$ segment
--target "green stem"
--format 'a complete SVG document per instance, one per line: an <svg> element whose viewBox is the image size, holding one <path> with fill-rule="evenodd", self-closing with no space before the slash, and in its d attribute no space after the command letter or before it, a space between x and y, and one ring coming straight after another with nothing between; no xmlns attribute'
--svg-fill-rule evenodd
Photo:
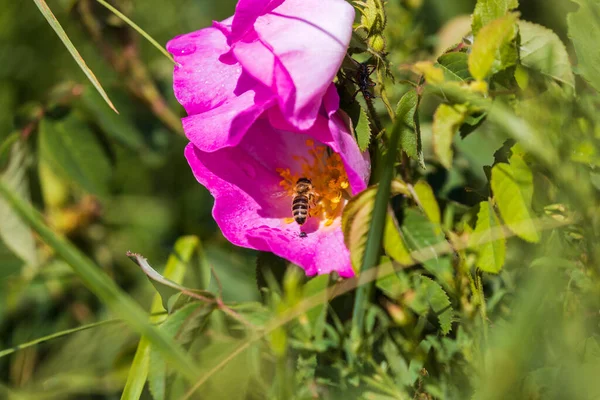
<svg viewBox="0 0 600 400"><path fill-rule="evenodd" d="M388 206L388 202L391 190L391 184L395 171L394 167L400 133L403 121L399 117L394 125L392 131L388 149L384 159L384 164L378 189L376 194L370 228L367 236L367 240L364 258L361 267L361 273L369 269L377 264L379 258L385 222ZM374 286L374 281L368 282L363 282L359 276L358 287L354 303L351 336L352 347L355 351L360 344L363 333L365 312Z"/></svg>

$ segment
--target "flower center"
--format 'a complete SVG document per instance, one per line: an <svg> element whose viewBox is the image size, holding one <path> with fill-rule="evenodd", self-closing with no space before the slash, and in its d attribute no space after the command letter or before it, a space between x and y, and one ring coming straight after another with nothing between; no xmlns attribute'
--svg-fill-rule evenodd
<svg viewBox="0 0 600 400"><path fill-rule="evenodd" d="M336 217L340 215L344 204L343 200L350 199L349 186L349 181L341 157L326 146L315 145L314 141L309 139L306 143L308 150L308 156L293 156L293 159L300 163L300 173L292 173L289 168L278 168L277 171L283 180L278 184L293 197L298 178L308 178L311 182L316 195L308 215L312 217L317 217L324 221L325 226L331 225ZM290 223L295 220L289 217L286 222Z"/></svg>

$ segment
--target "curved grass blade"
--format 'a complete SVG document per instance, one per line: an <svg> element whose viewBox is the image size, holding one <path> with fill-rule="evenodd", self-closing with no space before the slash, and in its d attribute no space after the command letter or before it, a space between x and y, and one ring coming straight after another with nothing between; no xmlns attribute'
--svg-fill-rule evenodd
<svg viewBox="0 0 600 400"><path fill-rule="evenodd" d="M150 359L150 343L146 337L142 336L138 344L134 358L131 365L125 386L121 396L121 400L138 400L142 393L148 376Z"/></svg>
<svg viewBox="0 0 600 400"><path fill-rule="evenodd" d="M102 5L130 26L147 40L173 63L175 62L171 55L167 52L165 48L159 44L159 43L140 27L127 17L118 10L103 0L95 0Z"/></svg>
<svg viewBox="0 0 600 400"><path fill-rule="evenodd" d="M139 399L148 376L150 359L150 343L146 337L141 336L128 376L124 389L121 396L121 400L135 400ZM170 256L164 271L164 277L178 284L182 282L188 264L200 245L200 241L198 237L194 236L186 236L177 240L174 247L174 252ZM151 314L160 312L164 310L160 295L158 292L154 297L151 307ZM154 317L152 322L158 322Z"/></svg>
<svg viewBox="0 0 600 400"><path fill-rule="evenodd" d="M0 352L0 358L4 357L13 353L44 342L74 333L101 326L115 323L124 322L119 319L112 319L88 324L54 333L45 336L25 343L14 346L8 349L2 350Z"/></svg>
<svg viewBox="0 0 600 400"><path fill-rule="evenodd" d="M133 329L147 338L156 349L170 362L172 366L191 382L195 382L200 373L199 369L188 355L172 340L148 321L147 314L139 305L128 296L98 267L78 249L65 239L59 236L44 223L41 215L31 206L14 194L4 183L0 181L0 195L6 202L30 227L36 231L40 238L54 250L56 254L66 262L82 280L89 289L102 300L113 313L124 320Z"/></svg>
<svg viewBox="0 0 600 400"><path fill-rule="evenodd" d="M110 107L112 109L118 114L117 110L102 87L99 81L83 59L54 15L44 0L33 0L49 24L54 30L72 56L93 85Z"/></svg>

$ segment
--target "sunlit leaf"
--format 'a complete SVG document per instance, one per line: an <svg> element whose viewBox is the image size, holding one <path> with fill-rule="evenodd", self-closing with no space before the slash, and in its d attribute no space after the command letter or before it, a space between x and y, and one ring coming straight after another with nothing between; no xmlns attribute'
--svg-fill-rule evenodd
<svg viewBox="0 0 600 400"><path fill-rule="evenodd" d="M465 105L455 105L441 104L436 111L434 115L434 120L432 129L433 133L432 139L434 151L442 165L447 169L451 169L453 156L452 145L453 139L459 128L464 121L466 117L468 110Z"/></svg>
<svg viewBox="0 0 600 400"><path fill-rule="evenodd" d="M119 113L114 106L98 80L94 74L85 62L52 12L44 0L33 0L47 21L54 30L84 73L109 106L116 112Z"/></svg>
<svg viewBox="0 0 600 400"><path fill-rule="evenodd" d="M414 64L412 68L414 72L423 75L427 83L432 84L438 84L444 82L445 76L444 71L431 61L421 61Z"/></svg>
<svg viewBox="0 0 600 400"><path fill-rule="evenodd" d="M518 0L478 0L473 13L472 22L472 31L474 35L477 35L481 28L495 20L504 16L510 11L516 9L519 5Z"/></svg>
<svg viewBox="0 0 600 400"><path fill-rule="evenodd" d="M374 202L377 188L375 187L366 190L353 198L346 204L342 218L342 228L344 235L344 240L347 247L350 250L352 265L355 271L359 271L364 255L367 238L372 216Z"/></svg>
<svg viewBox="0 0 600 400"><path fill-rule="evenodd" d="M496 164L492 169L492 174L491 185L496 203L500 211L500 215L508 227L516 234L523 239L530 242L539 242L539 235L533 222L534 215L531 209L531 203L533 195L533 174L521 156L517 155L513 155L510 159L510 164L502 163Z"/></svg>
<svg viewBox="0 0 600 400"><path fill-rule="evenodd" d="M518 59L518 52L516 48L515 40L518 32L516 14L510 14L506 16L493 21L481 29L475 38L471 53L468 60L469 70L472 76L477 80L483 80L488 76L496 73L516 64Z"/></svg>
<svg viewBox="0 0 600 400"><path fill-rule="evenodd" d="M484 272L495 273L500 272L505 262L506 244L506 239L502 236L494 240L490 240L494 230L499 228L501 224L492 206L488 201L480 202L476 225L471 237L473 238L470 244L478 253L477 267Z"/></svg>
<svg viewBox="0 0 600 400"><path fill-rule="evenodd" d="M32 231L29 227L13 210L13 209L0 198L0 238L10 250L28 264L32 265L36 265L38 259L36 246ZM8 164L4 170L0 174L0 179L13 191L25 199L29 199L29 188L27 176L27 169L25 144L21 141L17 141L13 143Z"/></svg>
<svg viewBox="0 0 600 400"><path fill-rule="evenodd" d="M551 78L562 82L573 88L576 86L567 51L564 45L558 36L551 30L540 25L525 21L518 21L521 40L520 43L520 57L521 63L525 66L538 71Z"/></svg>
<svg viewBox="0 0 600 400"><path fill-rule="evenodd" d="M596 38L600 37L600 1L596 0L571 0L579 5L579 10L568 14L567 19L569 37L573 43L577 57L578 62L576 71L596 90L600 92L600 49Z"/></svg>
<svg viewBox="0 0 600 400"><path fill-rule="evenodd" d="M432 188L425 180L419 180L414 186L414 190L417 196L417 200L419 204L430 221L436 224L441 224L441 215L439 206Z"/></svg>
<svg viewBox="0 0 600 400"><path fill-rule="evenodd" d="M383 240L383 246L387 255L395 261L402 265L409 265L413 264L413 261L402 234L394 216L390 213L387 217L386 222Z"/></svg>
<svg viewBox="0 0 600 400"><path fill-rule="evenodd" d="M404 94L398 103L396 110L396 118L402 122L399 141L400 149L406 153L411 158L418 162L423 169L424 167L424 161L422 149L420 128L418 118L418 112L419 96L415 90L411 90Z"/></svg>

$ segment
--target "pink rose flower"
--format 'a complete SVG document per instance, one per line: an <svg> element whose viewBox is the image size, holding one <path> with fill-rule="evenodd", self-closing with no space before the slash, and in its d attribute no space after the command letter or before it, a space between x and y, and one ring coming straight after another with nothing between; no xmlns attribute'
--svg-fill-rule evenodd
<svg viewBox="0 0 600 400"><path fill-rule="evenodd" d="M281 119L277 127L266 114L258 118L250 127L238 144L215 151L206 151L212 147L211 139L194 141L186 147L185 154L195 176L200 183L209 189L215 200L213 215L224 236L235 245L265 251L269 251L302 267L307 275L324 274L336 271L343 277L353 276L349 252L345 245L341 225L341 216L344 206L351 197L366 188L370 174L370 164L367 153L361 154L356 143L339 111L330 111L329 117L319 115L313 127L305 132L288 132L293 127ZM310 210L310 216L301 227L293 220L291 208L293 189L301 176L310 179L318 196L318 201ZM326 102L337 107L337 94L333 85Z"/></svg>
<svg viewBox="0 0 600 400"><path fill-rule="evenodd" d="M186 147L185 155L197 180L209 190L215 199L213 215L224 236L235 245L272 252L304 268L308 276L336 271L343 277L354 276L341 228L341 213L349 198L366 188L370 174L368 154L361 153L347 125L347 118L339 109L339 97L332 81L340 66L350 39L354 14L353 8L343 0L239 0L234 17L205 29L175 38L166 45L177 61L174 73L174 90L177 98L190 115L182 120L185 132L191 143ZM302 177L310 179L317 195L306 223L298 225L292 217L292 199L297 181Z"/></svg>
<svg viewBox="0 0 600 400"><path fill-rule="evenodd" d="M212 27L176 37L167 44L177 63L174 73L174 89L176 97L190 115L183 120L184 129L193 143L195 136L211 136L213 140L212 150L238 143L251 125L264 111L274 105L279 108L284 119L297 129L306 130L316 122L323 97L339 68L345 55L351 36L354 17L354 8L344 0L239 0L234 16L222 22L214 22Z"/></svg>

